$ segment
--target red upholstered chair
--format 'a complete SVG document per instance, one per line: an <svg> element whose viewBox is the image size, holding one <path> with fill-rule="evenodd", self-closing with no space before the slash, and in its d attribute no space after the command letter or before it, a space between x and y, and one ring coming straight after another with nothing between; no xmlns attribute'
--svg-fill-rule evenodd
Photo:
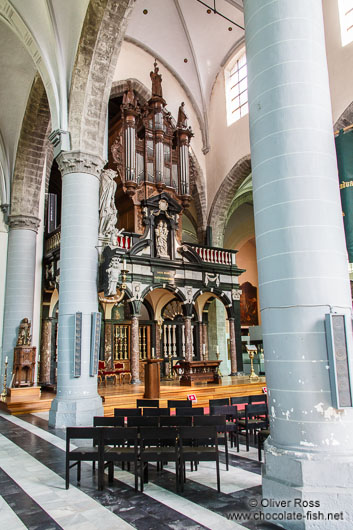
<svg viewBox="0 0 353 530"><path fill-rule="evenodd" d="M105 361L101 360L99 360L98 363L98 381L100 384L103 380L105 372Z"/></svg>
<svg viewBox="0 0 353 530"><path fill-rule="evenodd" d="M131 383L131 372L128 370L126 370L123 362L115 361L114 364L114 371L119 379L120 383L124 381L125 378L127 378L129 383L130 381Z"/></svg>

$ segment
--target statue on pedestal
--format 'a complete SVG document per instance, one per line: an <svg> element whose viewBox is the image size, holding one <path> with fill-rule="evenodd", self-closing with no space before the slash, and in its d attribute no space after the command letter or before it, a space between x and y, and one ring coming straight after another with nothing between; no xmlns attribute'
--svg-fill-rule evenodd
<svg viewBox="0 0 353 530"><path fill-rule="evenodd" d="M168 249L168 229L166 221L160 220L155 230L156 237L156 241L157 257L165 258L169 258Z"/></svg>
<svg viewBox="0 0 353 530"><path fill-rule="evenodd" d="M178 113L177 127L182 128L187 128L187 116L185 112L185 104L186 103L182 102L179 108Z"/></svg>
<svg viewBox="0 0 353 530"><path fill-rule="evenodd" d="M99 236L109 238L117 223L118 213L115 204L115 194L117 185L114 179L116 176L116 172L109 169L102 171L101 177L100 196L99 211Z"/></svg>
<svg viewBox="0 0 353 530"><path fill-rule="evenodd" d="M150 71L150 75L152 82L152 97L154 96L158 96L162 98L162 85L161 87L162 78L161 74L157 73L160 72L155 59L154 66L154 71Z"/></svg>

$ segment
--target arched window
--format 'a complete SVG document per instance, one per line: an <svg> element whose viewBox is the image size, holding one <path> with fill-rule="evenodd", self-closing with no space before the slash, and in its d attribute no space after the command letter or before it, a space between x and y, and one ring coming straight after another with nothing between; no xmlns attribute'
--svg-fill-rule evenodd
<svg viewBox="0 0 353 530"><path fill-rule="evenodd" d="M340 17L341 35L342 46L349 44L353 39L353 0L338 0L339 12Z"/></svg>
<svg viewBox="0 0 353 530"><path fill-rule="evenodd" d="M227 125L230 125L248 113L248 101L247 78L247 64L245 51L243 49L229 64L228 68L225 69L226 100L227 102Z"/></svg>

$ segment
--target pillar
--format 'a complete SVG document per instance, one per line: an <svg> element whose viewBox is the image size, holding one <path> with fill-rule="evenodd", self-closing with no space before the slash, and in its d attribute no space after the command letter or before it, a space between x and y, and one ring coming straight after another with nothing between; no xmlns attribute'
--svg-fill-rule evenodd
<svg viewBox="0 0 353 530"><path fill-rule="evenodd" d="M205 360L208 360L209 358L208 345L208 325L207 323L203 323L202 325L203 335L203 343L205 346L205 354L206 352Z"/></svg>
<svg viewBox="0 0 353 530"><path fill-rule="evenodd" d="M8 357L7 387L11 387L13 365L14 347L16 346L19 324L23 318L28 318L33 326L33 315L35 272L36 250L36 242L38 229L40 222L38 218L28 215L11 215L9 223L8 246L7 258L6 277L4 312L2 358L1 368L3 376L5 358Z"/></svg>
<svg viewBox="0 0 353 530"><path fill-rule="evenodd" d="M99 181L104 162L96 155L77 152L63 152L56 158L62 175L62 201L60 263L60 275L58 341L57 394L53 401L49 415L49 425L58 428L79 425L92 425L92 417L103 414L102 400L97 391L97 376L90 376L91 314L98 311L97 278L98 256L97 252L98 236ZM75 313L82 312L81 361L81 373L79 377L74 377Z"/></svg>
<svg viewBox="0 0 353 530"><path fill-rule="evenodd" d="M161 358L161 326L158 321L155 321L155 357L157 358Z"/></svg>
<svg viewBox="0 0 353 530"><path fill-rule="evenodd" d="M254 209L260 296L270 416L271 435L266 445L263 473L263 496L268 499L285 500L293 512L294 498L316 501L325 520L281 521L281 525L289 529L313 528L330 529L333 523L326 519L327 512L343 512L340 529L352 528L353 484L351 469L353 458L352 409L335 410L332 405L324 322L325 314L334 311L352 313L332 125L321 1L315 0L244 0L245 13ZM305 512L305 508L296 507L294 511ZM271 508L283 512L284 508Z"/></svg>
<svg viewBox="0 0 353 530"><path fill-rule="evenodd" d="M191 317L192 316L186 316L185 318L184 316L184 321L185 329L184 327L185 339L185 359L188 363L189 362L193 361L192 340Z"/></svg>
<svg viewBox="0 0 353 530"><path fill-rule="evenodd" d="M236 346L235 331L234 322L234 318L230 318L228 319L229 323L229 330L230 346L231 368L231 374L232 376L237 375L237 365Z"/></svg>
<svg viewBox="0 0 353 530"><path fill-rule="evenodd" d="M51 353L52 323L52 318L49 317L42 320L41 337L40 362L40 371L39 380L41 384L50 384L51 360Z"/></svg>
<svg viewBox="0 0 353 530"><path fill-rule="evenodd" d="M139 321L138 316L134 315L131 318L131 337L130 360L130 366L132 378L131 383L134 384L140 384L141 382L139 376Z"/></svg>
<svg viewBox="0 0 353 530"><path fill-rule="evenodd" d="M114 365L114 362L112 350L112 326L113 326L111 321L106 320L105 322L104 329L104 360L106 364L107 369L113 369Z"/></svg>
<svg viewBox="0 0 353 530"><path fill-rule="evenodd" d="M208 310L208 326L209 348L209 360L217 360L217 346L220 354L218 359L222 361L219 367L223 377L230 374L230 363L228 359L228 354L226 330L226 313L224 305L219 299L215 299L210 304Z"/></svg>

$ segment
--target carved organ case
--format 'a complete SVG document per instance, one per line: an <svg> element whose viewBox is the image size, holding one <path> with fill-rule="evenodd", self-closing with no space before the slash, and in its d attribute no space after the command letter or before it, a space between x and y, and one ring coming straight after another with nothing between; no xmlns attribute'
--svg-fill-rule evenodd
<svg viewBox="0 0 353 530"><path fill-rule="evenodd" d="M131 83L127 81L127 89L122 98L112 100L110 104L109 139L110 154L109 167L117 171L117 181L116 202L119 212L119 228L123 228L127 231L142 235L145 231L144 222L144 203L150 198L163 192L180 205L180 211L190 205L189 166L189 143L193 134L190 127L187 126L183 103L180 107L177 123L166 109L166 103L162 95L161 76L158 72L157 62L154 62L154 69L150 74L152 81L152 96L147 103L141 104L132 88ZM181 241L181 223L178 215L177 239Z"/></svg>

